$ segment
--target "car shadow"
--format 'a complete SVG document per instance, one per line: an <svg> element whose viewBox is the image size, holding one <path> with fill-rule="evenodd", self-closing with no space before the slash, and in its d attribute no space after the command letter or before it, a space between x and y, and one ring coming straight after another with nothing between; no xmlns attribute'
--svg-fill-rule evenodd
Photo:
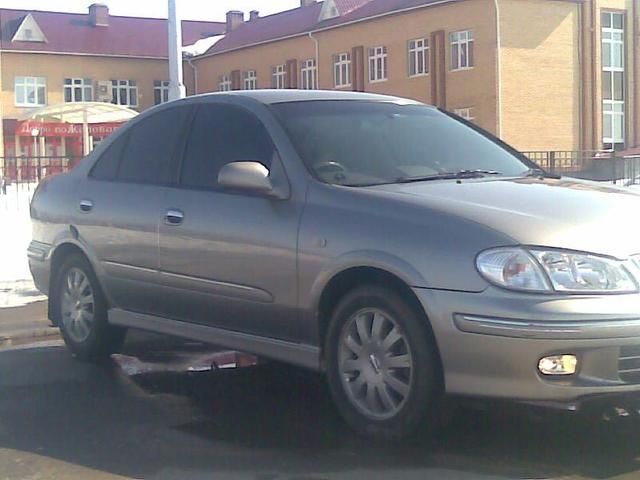
<svg viewBox="0 0 640 480"><path fill-rule="evenodd" d="M637 420L603 422L595 411L587 415L531 414L528 408L498 403L477 405L449 402L450 421L431 444L424 438L413 442L378 444L353 434L336 412L322 375L275 363L260 363L242 368L216 368L206 371L180 371L176 369L160 369L126 375L115 361L96 366L75 362L63 348L49 348L0 353L0 450L9 449L114 474L137 478L242 478L283 480L337 478L483 478L497 476L504 478L534 478L577 477L598 479L640 471L640 435ZM209 347L158 339L146 343L129 343L123 353L142 362L187 365L184 358L196 354L199 360Z"/></svg>

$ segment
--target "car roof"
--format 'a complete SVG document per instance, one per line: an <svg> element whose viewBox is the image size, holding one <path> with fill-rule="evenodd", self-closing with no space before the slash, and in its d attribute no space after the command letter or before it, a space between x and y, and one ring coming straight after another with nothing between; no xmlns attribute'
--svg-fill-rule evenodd
<svg viewBox="0 0 640 480"><path fill-rule="evenodd" d="M196 95L200 98L213 97L222 95L227 96L238 96L251 98L267 105L290 102L313 101L338 100L354 100L380 102L390 102L402 104L411 104L422 105L422 103L414 100L392 96L358 92L325 90L307 90L285 89L265 89L261 90L233 91L223 92L219 92Z"/></svg>

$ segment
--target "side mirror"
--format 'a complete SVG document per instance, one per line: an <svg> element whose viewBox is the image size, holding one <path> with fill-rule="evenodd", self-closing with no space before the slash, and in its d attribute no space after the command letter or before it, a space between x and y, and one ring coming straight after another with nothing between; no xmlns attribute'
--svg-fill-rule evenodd
<svg viewBox="0 0 640 480"><path fill-rule="evenodd" d="M252 161L238 161L224 165L220 171L218 177L218 183L221 187L277 197L274 191L274 187L269 176L270 172L265 166L258 162Z"/></svg>

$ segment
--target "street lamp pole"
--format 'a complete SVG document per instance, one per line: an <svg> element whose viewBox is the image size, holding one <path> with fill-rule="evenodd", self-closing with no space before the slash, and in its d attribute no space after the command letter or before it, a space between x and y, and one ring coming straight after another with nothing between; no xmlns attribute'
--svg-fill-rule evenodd
<svg viewBox="0 0 640 480"><path fill-rule="evenodd" d="M169 75L170 80L169 89L169 100L174 100L185 97L186 93L185 87L183 83L182 42L182 35L181 20L178 15L176 5L176 0L168 0L168 43Z"/></svg>

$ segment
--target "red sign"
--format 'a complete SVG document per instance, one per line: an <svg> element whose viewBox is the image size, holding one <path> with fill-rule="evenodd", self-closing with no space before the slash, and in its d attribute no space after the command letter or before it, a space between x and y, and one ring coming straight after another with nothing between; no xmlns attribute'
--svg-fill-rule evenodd
<svg viewBox="0 0 640 480"><path fill-rule="evenodd" d="M38 131L37 136L50 137L82 137L82 125L78 124L29 121L19 121L16 126L15 135L23 137L24 136L31 137L34 130ZM105 137L113 133L123 123L100 123L98 124L89 124L89 135L97 137Z"/></svg>

